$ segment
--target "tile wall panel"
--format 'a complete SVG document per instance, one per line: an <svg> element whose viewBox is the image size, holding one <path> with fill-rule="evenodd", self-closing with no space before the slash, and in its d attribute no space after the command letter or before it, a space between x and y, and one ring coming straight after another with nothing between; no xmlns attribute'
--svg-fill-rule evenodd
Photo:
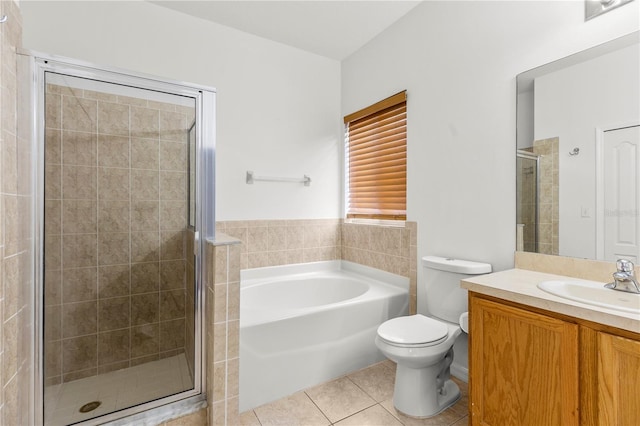
<svg viewBox="0 0 640 426"><path fill-rule="evenodd" d="M193 260L187 265L184 240L191 236L186 230L186 131L192 117L192 110L181 106L49 84L46 92L45 171L45 279L46 353L47 359L46 384L55 384L131 366L188 351L193 356L193 342L186 346L186 337L193 339L193 320L185 320L185 314L193 315L193 290L185 287L187 276L193 277Z"/></svg>
<svg viewBox="0 0 640 426"><path fill-rule="evenodd" d="M29 102L18 95L16 49L21 46L22 30L22 19L18 5L12 0L0 0L0 16L7 16L7 21L0 25L0 257L0 425L34 424L29 408L32 393L30 387L31 362L32 310L31 293L33 286L31 217L32 196L31 192L30 142L28 136L18 129L18 108L27 106ZM52 290L52 298L56 296Z"/></svg>

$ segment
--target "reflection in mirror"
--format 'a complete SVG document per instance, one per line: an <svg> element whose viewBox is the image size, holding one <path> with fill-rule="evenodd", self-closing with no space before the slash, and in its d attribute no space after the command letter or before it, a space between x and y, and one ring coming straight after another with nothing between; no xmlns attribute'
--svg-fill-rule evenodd
<svg viewBox="0 0 640 426"><path fill-rule="evenodd" d="M640 32L635 32L563 59L520 74L517 78L518 93L517 108L517 249L548 254L603 260L613 260L624 257L637 262L640 258L640 111Z"/></svg>

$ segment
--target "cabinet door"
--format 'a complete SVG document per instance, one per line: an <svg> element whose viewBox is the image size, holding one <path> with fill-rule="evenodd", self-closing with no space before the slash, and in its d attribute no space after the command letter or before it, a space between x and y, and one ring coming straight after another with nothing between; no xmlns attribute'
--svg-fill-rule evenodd
<svg viewBox="0 0 640 426"><path fill-rule="evenodd" d="M598 332L598 383L597 387L598 401L598 424L615 426L640 425L640 391L638 384L640 377L640 342L616 336L602 332Z"/></svg>
<svg viewBox="0 0 640 426"><path fill-rule="evenodd" d="M578 375L578 326L561 320L472 296L470 304L471 318L469 339L471 350L470 366L471 410L471 425L534 425L577 425L579 421L578 404L579 398Z"/></svg>

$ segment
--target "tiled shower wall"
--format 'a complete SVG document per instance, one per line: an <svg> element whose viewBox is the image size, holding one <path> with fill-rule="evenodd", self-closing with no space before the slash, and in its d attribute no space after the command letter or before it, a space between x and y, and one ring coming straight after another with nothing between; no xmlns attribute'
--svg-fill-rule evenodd
<svg viewBox="0 0 640 426"><path fill-rule="evenodd" d="M540 155L539 173L538 210L539 214L538 229L538 253L559 255L559 174L558 170L559 162L559 138L556 137L542 140L534 141L533 153Z"/></svg>
<svg viewBox="0 0 640 426"><path fill-rule="evenodd" d="M185 265L184 242L186 235L186 132L192 116L191 109L171 104L49 84L46 92L45 171L45 359L46 384L56 384L135 365L184 352L185 346Z"/></svg>
<svg viewBox="0 0 640 426"><path fill-rule="evenodd" d="M30 145L28 136L18 131L18 106L27 106L28 102L19 101L17 73L16 48L21 47L22 19L18 5L12 0L1 0L0 5L0 16L7 16L7 21L0 25L0 213L0 404L0 424L7 425L34 424L29 407L32 393L30 389L32 325L32 300L30 290L32 286L32 258L31 207L32 203L30 165Z"/></svg>

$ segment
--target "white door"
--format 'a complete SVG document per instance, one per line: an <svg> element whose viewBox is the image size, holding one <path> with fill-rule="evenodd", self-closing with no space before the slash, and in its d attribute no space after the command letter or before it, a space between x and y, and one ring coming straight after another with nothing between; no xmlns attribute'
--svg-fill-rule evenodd
<svg viewBox="0 0 640 426"><path fill-rule="evenodd" d="M603 168L604 234L604 260L613 261L620 258L625 258L637 264L640 257L640 125L626 128L605 131L603 142Z"/></svg>

